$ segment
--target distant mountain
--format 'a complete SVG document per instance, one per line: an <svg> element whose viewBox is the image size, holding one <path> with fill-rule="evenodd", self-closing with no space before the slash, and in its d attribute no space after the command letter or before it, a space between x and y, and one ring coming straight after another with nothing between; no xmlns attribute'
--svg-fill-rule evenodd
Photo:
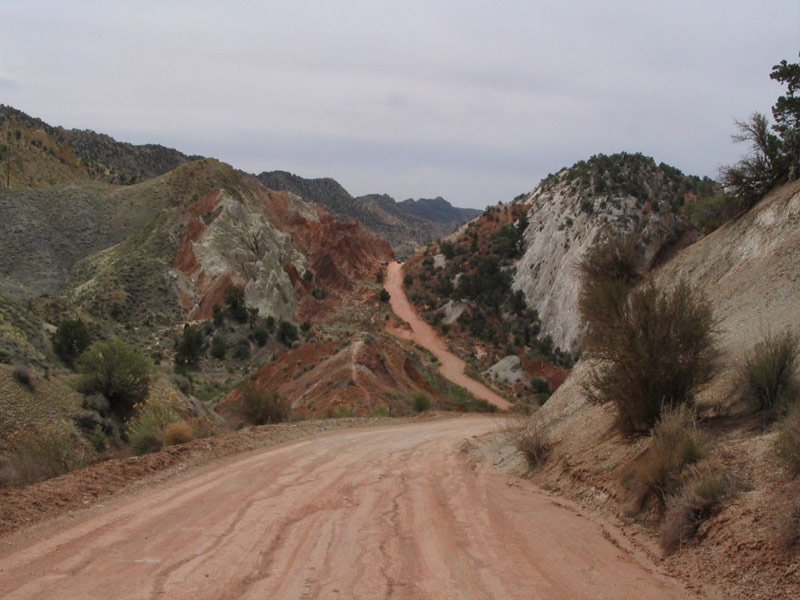
<svg viewBox="0 0 800 600"><path fill-rule="evenodd" d="M398 203L398 207L404 212L427 220L442 223L463 222L471 219L483 213L483 211L475 209L454 207L440 196L433 199L422 198L417 200L412 199L408 199Z"/></svg>
<svg viewBox="0 0 800 600"><path fill-rule="evenodd" d="M367 230L386 239L400 258L408 257L417 247L430 243L436 239L452 232L455 227L480 214L479 210L454 207L443 198L396 201L386 194L372 194L353 198L338 182L330 178L308 179L283 171L262 172L257 177L262 184L271 189L289 191L299 195L308 201L319 203L336 216L343 219L355 219Z"/></svg>
<svg viewBox="0 0 800 600"><path fill-rule="evenodd" d="M10 106L0 105L0 149L2 166L0 172L4 185L8 174L11 187L32 187L88 178L115 184L132 184L161 175L183 164L201 158L197 156L188 156L176 150L155 144L136 145L117 141L107 135L88 130L66 129L62 127L55 127Z"/></svg>

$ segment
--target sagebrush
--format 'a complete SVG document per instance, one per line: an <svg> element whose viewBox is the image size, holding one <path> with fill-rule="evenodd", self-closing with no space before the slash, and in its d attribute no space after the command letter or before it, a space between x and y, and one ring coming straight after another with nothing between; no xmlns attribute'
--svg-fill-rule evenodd
<svg viewBox="0 0 800 600"><path fill-rule="evenodd" d="M611 306L589 319L593 329L587 336L584 356L595 361L595 367L583 388L590 400L597 403L613 402L618 410L618 421L623 431L628 434L647 432L657 423L664 408L693 402L693 389L708 380L714 371L716 352L714 331L715 321L709 303L682 280L673 289L664 289L650 280L628 292L625 300L618 300L615 290L609 293Z"/></svg>
<svg viewBox="0 0 800 600"><path fill-rule="evenodd" d="M243 414L252 425L259 425L283 422L289 419L291 412L291 405L287 399L274 391L260 390L253 381L249 381L241 387Z"/></svg>
<svg viewBox="0 0 800 600"><path fill-rule="evenodd" d="M799 397L800 391L796 375L800 353L800 338L794 331L788 330L778 335L768 334L752 348L745 358L742 369L746 383L758 407L776 416L785 411L789 404Z"/></svg>

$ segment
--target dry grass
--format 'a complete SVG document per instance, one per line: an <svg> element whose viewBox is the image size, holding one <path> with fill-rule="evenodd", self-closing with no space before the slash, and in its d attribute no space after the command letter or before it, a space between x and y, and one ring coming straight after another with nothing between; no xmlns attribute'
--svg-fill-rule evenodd
<svg viewBox="0 0 800 600"><path fill-rule="evenodd" d="M655 497L660 509L665 510L668 498L678 492L681 487L683 468L699 461L704 453L702 437L697 429L692 410L681 405L664 411L660 420L653 430L651 444L648 450L633 464L633 473L639 485L637 504L639 509L643 508L649 498Z"/></svg>
<svg viewBox="0 0 800 600"><path fill-rule="evenodd" d="M190 424L182 420L181 422L171 423L164 428L163 433L163 439L166 446L176 445L186 443L194 439L193 430Z"/></svg>
<svg viewBox="0 0 800 600"><path fill-rule="evenodd" d="M534 469L543 464L546 460L552 445L549 422L542 417L541 413L536 412L529 417L515 419L509 430L516 448L524 455L529 467Z"/></svg>
<svg viewBox="0 0 800 600"><path fill-rule="evenodd" d="M26 485L61 475L87 464L92 454L87 442L66 422L56 422L38 429L20 431L11 436L10 445L15 449L6 455L0 466L0 485Z"/></svg>
<svg viewBox="0 0 800 600"><path fill-rule="evenodd" d="M721 469L712 467L701 468L693 467L681 492L667 498L664 518L659 529L660 544L668 552L675 551L694 536L702 523L718 511L724 501L736 492L737 487L731 477Z"/></svg>

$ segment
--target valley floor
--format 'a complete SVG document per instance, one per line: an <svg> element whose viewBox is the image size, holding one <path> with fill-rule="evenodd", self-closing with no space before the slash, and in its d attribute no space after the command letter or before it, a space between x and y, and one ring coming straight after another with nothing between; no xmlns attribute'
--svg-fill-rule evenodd
<svg viewBox="0 0 800 600"><path fill-rule="evenodd" d="M509 478L469 451L473 438L499 430L507 420L502 417L462 416L388 427L333 432L213 462L167 482L6 539L0 546L0 588L6 598L215 598L687 598L690 594L614 536L601 522L547 496L525 481Z"/></svg>

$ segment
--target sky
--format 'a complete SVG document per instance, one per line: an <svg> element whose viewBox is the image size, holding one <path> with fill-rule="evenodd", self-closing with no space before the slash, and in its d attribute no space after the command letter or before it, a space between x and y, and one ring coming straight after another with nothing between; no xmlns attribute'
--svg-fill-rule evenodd
<svg viewBox="0 0 800 600"><path fill-rule="evenodd" d="M772 66L784 58L796 63L800 49L800 0L607 1L471 0L227 0L105 0L0 0L0 101L54 125L99 131L131 143L159 143L192 154L216 157L248 172L283 169L305 177L333 177L354 195L385 192L398 199L443 196L455 205L482 208L532 190L543 176L598 153L641 152L693 174L715 177L720 166L734 162L747 150L730 142L736 123L756 111L768 114L782 87L768 78Z"/></svg>

